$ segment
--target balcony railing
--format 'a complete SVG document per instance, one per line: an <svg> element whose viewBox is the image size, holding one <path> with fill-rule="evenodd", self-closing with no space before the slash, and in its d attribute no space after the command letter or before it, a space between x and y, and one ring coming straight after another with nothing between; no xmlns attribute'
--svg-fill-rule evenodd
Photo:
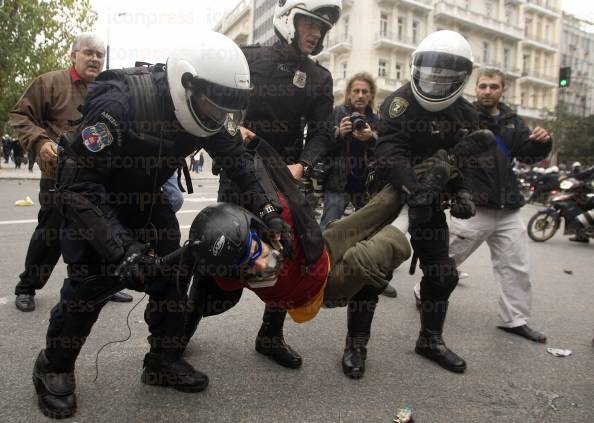
<svg viewBox="0 0 594 423"><path fill-rule="evenodd" d="M375 45L381 45L386 44L394 46L400 46L405 48L414 50L416 47L416 45L411 38L402 36L396 33L390 32L381 32L375 34Z"/></svg>
<svg viewBox="0 0 594 423"><path fill-rule="evenodd" d="M463 22L467 25L471 25L485 31L493 31L504 37L520 40L524 38L524 32L521 27L508 22L497 19L488 15L467 9L449 1L441 0L435 4L434 14L436 18L441 15Z"/></svg>
<svg viewBox="0 0 594 423"><path fill-rule="evenodd" d="M432 8L432 0L376 0L378 4L387 4L385 5L401 4L414 7L418 9L421 9L429 12Z"/></svg>
<svg viewBox="0 0 594 423"><path fill-rule="evenodd" d="M403 80L399 80L395 78L391 78L387 76L378 76L376 79L376 83L379 91L392 92L396 90L405 83Z"/></svg>
<svg viewBox="0 0 594 423"><path fill-rule="evenodd" d="M533 34L529 32L527 32L525 36L525 40L529 41L533 41L541 45L549 47L552 49L558 49L559 45L558 43L554 41L547 38L541 37Z"/></svg>
<svg viewBox="0 0 594 423"><path fill-rule="evenodd" d="M554 1L546 0L526 0L525 4L526 4L527 7L531 7L539 9L543 9L554 13L561 13L561 9L557 7Z"/></svg>
<svg viewBox="0 0 594 423"><path fill-rule="evenodd" d="M352 39L351 35L347 34L340 34L328 40L328 43L326 49L330 52L336 52L347 51L351 49L352 45Z"/></svg>
<svg viewBox="0 0 594 423"><path fill-rule="evenodd" d="M517 108L517 113L522 117L524 117L541 120L551 119L555 115L546 108L540 108L530 107L524 106L520 104Z"/></svg>
<svg viewBox="0 0 594 423"><path fill-rule="evenodd" d="M241 0L224 18L222 22L222 26L223 32L233 25L239 19L251 8L251 2L248 0Z"/></svg>
<svg viewBox="0 0 594 423"><path fill-rule="evenodd" d="M549 74L546 74L541 72L537 72L525 69L521 73L521 77L524 78L529 78L533 80L537 80L544 81L551 84L556 85L557 79L556 77Z"/></svg>

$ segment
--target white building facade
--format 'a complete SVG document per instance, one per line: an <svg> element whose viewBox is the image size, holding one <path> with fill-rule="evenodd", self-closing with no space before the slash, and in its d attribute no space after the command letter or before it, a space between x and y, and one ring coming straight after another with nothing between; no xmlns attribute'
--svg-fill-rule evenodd
<svg viewBox="0 0 594 423"><path fill-rule="evenodd" d="M594 50L594 24L564 13L562 17L562 28L560 52L560 67L571 67L571 81L568 87L559 89L559 104L565 112L575 115L585 117L594 114Z"/></svg>
<svg viewBox="0 0 594 423"><path fill-rule="evenodd" d="M343 0L343 13L338 23L326 36L325 49L315 58L333 74L335 100L337 104L343 103L346 80L359 71L368 71L377 78L378 92L375 104L380 104L385 97L410 79L410 56L418 44L428 33L442 29L454 30L465 36L471 44L475 60L475 68L484 66L498 68L506 74L507 86L504 101L516 108L530 125L552 117L557 104L558 78L560 59L561 17L560 0ZM252 35L247 41L268 44L274 39L272 16L276 0L242 0L241 4L248 2L252 12L242 15L245 22L252 27ZM465 94L471 101L474 96L474 76L465 89ZM234 26L219 24L217 29L233 38L233 32L223 30Z"/></svg>

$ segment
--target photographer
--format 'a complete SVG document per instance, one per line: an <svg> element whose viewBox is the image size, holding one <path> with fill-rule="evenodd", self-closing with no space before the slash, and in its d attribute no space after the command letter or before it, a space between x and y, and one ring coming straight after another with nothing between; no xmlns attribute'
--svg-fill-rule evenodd
<svg viewBox="0 0 594 423"><path fill-rule="evenodd" d="M368 165L377 137L373 129L377 116L373 112L376 85L373 78L370 74L362 72L356 74L349 80L346 88L344 105L334 108L334 118L336 125L333 142L329 148L330 166L325 186L324 199L324 209L320 225L323 232L329 223L342 217L350 201L356 210L367 204L368 198L365 187L365 181Z"/></svg>

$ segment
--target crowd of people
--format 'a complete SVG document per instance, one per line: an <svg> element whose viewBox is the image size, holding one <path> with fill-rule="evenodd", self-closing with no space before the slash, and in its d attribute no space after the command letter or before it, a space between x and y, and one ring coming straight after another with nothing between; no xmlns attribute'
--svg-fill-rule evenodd
<svg viewBox="0 0 594 423"><path fill-rule="evenodd" d="M411 55L411 79L375 109L376 82L368 72L355 73L348 82L343 103L334 108L332 75L310 57L322 51L325 35L341 17L341 0L289 0L277 3L273 20L278 40L273 46L238 46L220 33L200 33L200 41L167 57L167 63L102 72L105 54L104 42L92 34L80 34L71 48L72 67L42 75L31 83L10 114L11 127L27 152L33 152L42 171L38 224L29 244L23 272L15 289L17 309L28 313L35 309L34 293L45 285L61 255L68 269L58 303L52 310L45 344L33 366L33 380L42 413L56 419L72 416L77 410L74 364L106 301L131 301L124 287L149 294L145 317L150 333L141 379L144 384L170 387L183 392L199 392L207 388L210 379L184 359L184 353L202 318L223 313L239 302L243 289L250 289L266 304L254 349L284 367L301 368L304 358L284 340L283 326L288 314L298 324L314 319L320 308L347 307L346 336L341 366L346 377L363 378L372 323L380 294L397 295L389 284L397 267L411 256L423 273L415 292L421 325L414 352L451 372L465 372L466 361L444 344L443 333L450 297L459 280L457 267L485 241L490 248L499 296L500 329L533 341L546 343L546 336L528 326L532 298L525 229L518 210L525 204L513 168L516 161L533 164L550 154L552 139L544 128L529 129L518 115L500 100L506 86L505 74L493 69L478 70L475 105L461 97L474 68L471 45L457 32L442 30L428 35ZM200 172L204 163L202 149L214 158L213 173L220 175L218 204L204 208L192 222L189 241L180 249L181 236L176 214L183 202L183 174L189 194L192 190L190 171ZM310 200L295 183L310 179L323 185L324 211L318 224ZM402 214L408 216L408 227L399 229L391 223ZM204 49L214 48L222 53L215 57ZM349 203L355 211L344 216Z"/></svg>

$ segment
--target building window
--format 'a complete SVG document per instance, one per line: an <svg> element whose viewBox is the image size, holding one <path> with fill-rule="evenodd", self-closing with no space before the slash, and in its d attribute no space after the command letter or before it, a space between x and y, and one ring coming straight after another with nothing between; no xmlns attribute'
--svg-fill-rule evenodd
<svg viewBox="0 0 594 423"><path fill-rule="evenodd" d="M505 22L509 24L511 24L513 23L512 16L513 10L511 7L507 6L505 8Z"/></svg>
<svg viewBox="0 0 594 423"><path fill-rule="evenodd" d="M528 73L529 71L529 60L530 56L528 54L524 54L522 60L522 69L523 73Z"/></svg>
<svg viewBox="0 0 594 423"><path fill-rule="evenodd" d="M520 104L525 107L526 106L525 103L526 97L525 92L521 92L521 95Z"/></svg>
<svg viewBox="0 0 594 423"><path fill-rule="evenodd" d="M490 62L490 45L488 42L484 41L483 40L482 49L482 60L483 64L489 64Z"/></svg>
<svg viewBox="0 0 594 423"><path fill-rule="evenodd" d="M416 45L418 42L419 33L420 27L420 22L416 20L414 20L412 24L412 43Z"/></svg>
<svg viewBox="0 0 594 423"><path fill-rule="evenodd" d="M343 30L344 38L346 39L349 33L349 17L347 16L343 18Z"/></svg>
<svg viewBox="0 0 594 423"><path fill-rule="evenodd" d="M464 8L467 10L471 9L470 8L470 0L464 0Z"/></svg>
<svg viewBox="0 0 594 423"><path fill-rule="evenodd" d="M525 35L526 37L530 37L532 32L531 28L532 24L533 21L531 17L526 17L525 22Z"/></svg>
<svg viewBox="0 0 594 423"><path fill-rule="evenodd" d="M388 33L388 23L389 17L387 13L382 12L380 15L380 35L385 37Z"/></svg>
<svg viewBox="0 0 594 423"><path fill-rule="evenodd" d="M400 81L401 80L403 79L402 71L403 67L401 63L396 63L395 68L395 74L396 80Z"/></svg>
<svg viewBox="0 0 594 423"><path fill-rule="evenodd" d="M493 15L493 4L491 0L486 0L485 3L485 7L486 15L490 17L494 16Z"/></svg>
<svg viewBox="0 0 594 423"><path fill-rule="evenodd" d="M348 66L347 62L343 62L342 61L341 66L342 79L346 79L347 77L347 72Z"/></svg>
<svg viewBox="0 0 594 423"><path fill-rule="evenodd" d="M504 69L506 69L510 68L510 57L511 55L510 48L506 47L503 50L503 65Z"/></svg>
<svg viewBox="0 0 594 423"><path fill-rule="evenodd" d="M379 59L378 64L378 77L386 77L387 75L387 61L383 59Z"/></svg>
<svg viewBox="0 0 594 423"><path fill-rule="evenodd" d="M405 22L404 18L400 17L397 20L397 26L398 26L397 30L398 38L399 40L403 40L405 31Z"/></svg>

